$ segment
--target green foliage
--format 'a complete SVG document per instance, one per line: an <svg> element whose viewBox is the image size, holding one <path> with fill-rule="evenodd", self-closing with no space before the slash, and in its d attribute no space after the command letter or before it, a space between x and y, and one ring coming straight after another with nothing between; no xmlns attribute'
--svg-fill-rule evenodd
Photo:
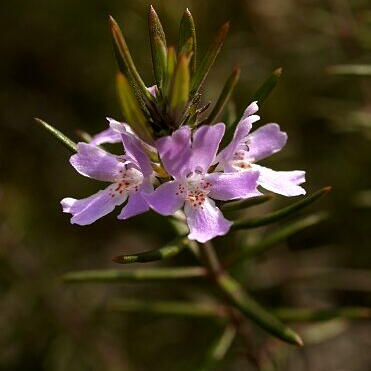
<svg viewBox="0 0 371 371"><path fill-rule="evenodd" d="M48 131L51 134L68 149L73 152L76 152L77 148L77 145L69 138L60 131L44 121L40 119L36 118L35 117L35 121Z"/></svg>

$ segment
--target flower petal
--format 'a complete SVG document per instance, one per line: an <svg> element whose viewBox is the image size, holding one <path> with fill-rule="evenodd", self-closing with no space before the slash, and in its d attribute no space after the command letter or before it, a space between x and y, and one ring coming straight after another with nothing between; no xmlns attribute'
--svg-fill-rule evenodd
<svg viewBox="0 0 371 371"><path fill-rule="evenodd" d="M254 101L246 108L241 119L241 121L249 116L250 116L256 113L259 109L258 102L256 101Z"/></svg>
<svg viewBox="0 0 371 371"><path fill-rule="evenodd" d="M79 200L72 198L66 198L61 201L61 204L63 208L63 212L70 213L74 216L71 219L71 224L88 225L94 222L98 219L113 211L116 206L120 205L128 198L126 193L119 194L112 191L115 189L115 183L103 190L101 190L89 197Z"/></svg>
<svg viewBox="0 0 371 371"><path fill-rule="evenodd" d="M144 191L148 193L153 191L153 187L150 181L147 178L147 181L143 182L141 186L137 192L133 192L129 193L129 196L127 204L124 207L121 212L118 216L118 219L127 219L129 218L145 212L149 210L149 206L147 201L143 196Z"/></svg>
<svg viewBox="0 0 371 371"><path fill-rule="evenodd" d="M135 135L127 124L121 123L113 119L109 118L108 119L110 123L110 128L121 134L121 137L126 153L130 158L135 160L144 176L148 176L152 174L153 170L150 161L148 157L145 153L143 149L142 141Z"/></svg>
<svg viewBox="0 0 371 371"><path fill-rule="evenodd" d="M225 173L214 173L207 176L206 179L208 181L212 184L210 192L208 196L214 199L221 200L225 201L230 200L242 198L242 199L260 195L261 194L257 189L257 181L259 177L259 171L243 171L245 172Z"/></svg>
<svg viewBox="0 0 371 371"><path fill-rule="evenodd" d="M92 137L92 140L88 143L95 146L98 146L105 143L117 143L121 142L121 134L111 128L109 128Z"/></svg>
<svg viewBox="0 0 371 371"><path fill-rule="evenodd" d="M177 181L169 181L159 186L154 192L145 194L143 193L144 198L145 198L152 209L159 213L163 215L171 215L181 208L184 202L185 197L180 192L183 190L179 190L179 186L182 184Z"/></svg>
<svg viewBox="0 0 371 371"><path fill-rule="evenodd" d="M221 212L215 205L214 201L208 198L207 198L201 207L195 207L186 201L184 210L190 231L188 238L203 243L208 241L217 236L225 235L229 230L232 224L231 222L224 218L223 214Z"/></svg>
<svg viewBox="0 0 371 371"><path fill-rule="evenodd" d="M152 85L154 86L147 87L147 89L152 96L155 97L157 96L158 92L158 90L157 85Z"/></svg>
<svg viewBox="0 0 371 371"><path fill-rule="evenodd" d="M172 135L161 138L156 141L156 145L159 152L160 157L165 168L168 173L174 177L179 179L183 176L185 172L190 172L189 162L191 157L191 134L189 126L184 126L179 129L175 131Z"/></svg>
<svg viewBox="0 0 371 371"><path fill-rule="evenodd" d="M101 149L89 144L80 142L78 145L77 153L70 158L71 165L81 174L88 177L103 181L107 181L114 182L120 175L120 170L124 170L125 164L122 162L118 161L117 157Z"/></svg>
<svg viewBox="0 0 371 371"><path fill-rule="evenodd" d="M276 171L259 165L253 164L252 167L254 170L258 170L260 174L258 181L259 185L268 190L285 196L295 196L307 194L306 193L305 189L299 186L301 184L305 182L305 172L296 170L294 171Z"/></svg>
<svg viewBox="0 0 371 371"><path fill-rule="evenodd" d="M283 148L286 143L287 139L287 135L285 132L281 131L279 125L274 123L272 123L263 126L251 133L248 137L248 145L249 149L248 153L249 157L255 161L258 161L271 155L279 151Z"/></svg>
<svg viewBox="0 0 371 371"><path fill-rule="evenodd" d="M240 121L237 125L233 138L229 144L218 154L216 162L221 162L225 167L232 158L234 154L238 148L243 142L247 137L252 127L252 124L261 118L257 115L244 115ZM245 111L245 112L249 112L250 105ZM254 111L250 110L252 112Z"/></svg>
<svg viewBox="0 0 371 371"><path fill-rule="evenodd" d="M192 149L192 155L190 163L190 170L192 171L196 170L200 168L205 174L214 160L220 143L225 131L225 126L222 122L214 125L204 125L197 129L193 136Z"/></svg>

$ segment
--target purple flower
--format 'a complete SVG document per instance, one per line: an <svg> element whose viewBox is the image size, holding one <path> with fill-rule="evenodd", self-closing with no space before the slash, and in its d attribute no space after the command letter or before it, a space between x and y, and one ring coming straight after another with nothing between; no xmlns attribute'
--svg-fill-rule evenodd
<svg viewBox="0 0 371 371"><path fill-rule="evenodd" d="M268 190L286 196L295 196L307 193L300 185L305 182L305 171L276 171L256 164L256 162L269 156L281 150L287 142L287 134L279 129L281 128L275 123L267 124L263 126L251 133L250 132L253 123L259 120L259 116L254 114L258 111L257 102L253 102L247 108L238 124L232 140L229 145L220 152L214 163L218 163L217 169L221 169L228 172L242 172L259 171L258 184Z"/></svg>
<svg viewBox="0 0 371 371"><path fill-rule="evenodd" d="M231 200L241 198L247 198L259 194L256 189L259 172L229 173L207 173L214 160L221 140L224 134L225 124L220 123L213 126L202 126L191 135L190 127L183 126L171 135L157 140L156 145L163 164L166 170L174 179L161 185L153 192L145 196L152 209L163 215L172 215L184 206L184 211L190 231L189 238L203 243L217 236L226 234L231 226L231 222L225 219L213 200Z"/></svg>
<svg viewBox="0 0 371 371"><path fill-rule="evenodd" d="M152 167L147 155L143 152L141 144L137 137L128 131L125 125L112 120L111 129L101 136L100 140L94 142L103 143L116 135L118 130L125 149L125 155L121 156L113 155L91 144L83 143L78 143L78 152L70 158L70 163L82 175L105 182L111 182L109 186L93 195L84 199L65 198L61 202L64 212L72 214L71 224L87 225L108 214L117 206L121 205L128 199L127 203L118 216L119 219L125 219L147 211L149 208L143 196L143 192L149 192L153 191L152 180Z"/></svg>

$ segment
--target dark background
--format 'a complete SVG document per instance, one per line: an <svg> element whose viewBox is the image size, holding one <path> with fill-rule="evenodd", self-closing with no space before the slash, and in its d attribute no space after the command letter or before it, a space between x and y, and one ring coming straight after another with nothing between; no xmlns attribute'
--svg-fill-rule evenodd
<svg viewBox="0 0 371 371"><path fill-rule="evenodd" d="M35 116L43 118L77 141L77 128L94 134L106 127L105 116L121 118L114 86L115 64L107 18L111 13L122 27L135 61L148 86L153 85L146 15L150 2L143 0L90 0L74 1L19 0L0 4L0 306L0 370L194 370L221 327L207 321L109 313L101 309L107 299L118 296L135 298L182 299L205 297L205 287L190 283L176 284L98 285L64 286L59 279L60 274L73 269L115 268L110 259L117 254L156 248L170 239L173 233L167 219L150 213L122 223L116 220L117 211L88 227L70 225L68 216L63 214L58 201L67 196L82 198L94 192L102 185L78 175L68 163L69 152L32 121ZM207 82L208 97L214 99L234 66L242 67L241 79L234 96L238 114L242 112L256 88L276 67L283 67L284 73L279 85L261 110L262 122L277 121L290 136L287 148L267 162L278 170L303 169L307 171L306 189L310 192L331 184L334 191L310 210L327 210L328 220L291 238L287 243L270 252L254 266L252 284L265 305L309 305L314 306L371 305L371 270L370 227L371 223L370 78L331 75L326 71L331 64L370 63L371 33L371 12L366 0L159 1L153 0L171 44L176 45L179 21L185 8L189 7L195 18L201 55L205 51L215 29L226 20L231 20L231 30L224 48ZM307 347L300 351L273 341L281 365L261 370L360 371L371 369L371 326L366 322L335 321L308 329L313 332ZM219 370L255 370L248 360L246 345L238 340ZM324 268L332 268L331 275L314 281L286 284L281 276L308 271L314 273ZM259 213L288 202L283 197L252 212ZM184 253L173 264L193 264L193 259ZM222 252L227 246L222 239L216 243ZM240 238L254 238L254 233Z"/></svg>

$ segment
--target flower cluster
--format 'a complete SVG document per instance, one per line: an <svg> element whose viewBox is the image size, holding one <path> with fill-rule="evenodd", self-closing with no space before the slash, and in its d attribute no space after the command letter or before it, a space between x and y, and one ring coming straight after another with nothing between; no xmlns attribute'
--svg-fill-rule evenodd
<svg viewBox="0 0 371 371"><path fill-rule="evenodd" d="M294 196L305 194L305 190L300 186L305 180L305 171L275 171L257 164L257 162L281 150L287 141L287 136L276 123L267 124L250 133L253 123L259 120L257 102L253 102L247 108L237 126L232 140L226 147L220 150L220 144L225 132L225 124L203 125L193 130L187 125L181 126L170 135L159 138L152 147L141 140L130 128L127 124L108 119L110 125L108 129L95 136L90 143L79 143L76 154L71 157L70 162L79 173L87 177L110 183L106 188L89 197L82 199L66 198L62 200L63 211L72 214L71 223L87 226L126 202L119 215L118 219L126 219L152 209L163 215L172 215L183 209L190 232L188 238L203 243L217 236L225 235L233 224L223 216L215 201L222 202L253 197L261 194L258 187L286 196ZM99 146L105 143L116 143L122 141L124 151L124 155L112 155Z"/></svg>

